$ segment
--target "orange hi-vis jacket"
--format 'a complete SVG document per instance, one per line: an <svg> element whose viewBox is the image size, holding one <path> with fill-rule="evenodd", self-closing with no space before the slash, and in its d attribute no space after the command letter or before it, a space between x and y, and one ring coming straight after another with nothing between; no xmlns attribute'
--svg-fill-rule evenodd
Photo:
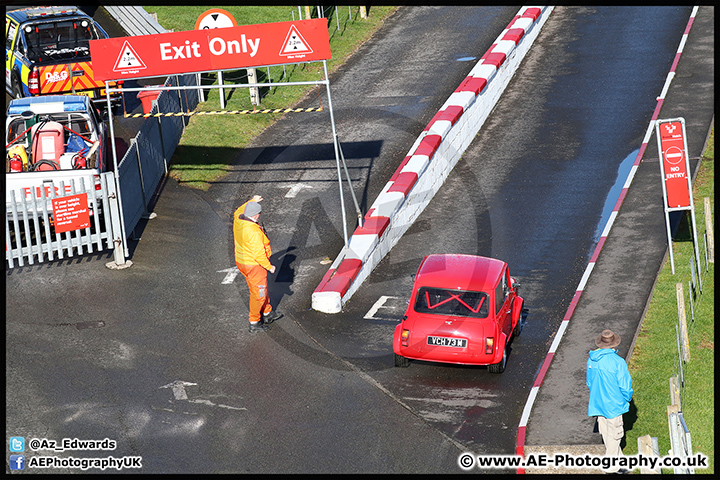
<svg viewBox="0 0 720 480"><path fill-rule="evenodd" d="M233 229L235 249L235 257L236 263L243 265L259 265L269 271L272 266L269 259L272 254L269 240L262 227L253 221L240 216L243 214L248 201L242 205L234 212L233 225Z"/></svg>

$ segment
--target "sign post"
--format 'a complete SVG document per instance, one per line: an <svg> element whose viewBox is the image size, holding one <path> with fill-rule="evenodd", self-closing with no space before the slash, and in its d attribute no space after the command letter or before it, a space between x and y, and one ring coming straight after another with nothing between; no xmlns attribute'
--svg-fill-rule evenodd
<svg viewBox="0 0 720 480"><path fill-rule="evenodd" d="M700 258L697 237L697 233L690 175L690 167L687 149L685 122L684 118L680 117L674 119L657 120L655 125L658 144L658 151L660 155L660 172L661 172L667 235L672 272L675 273L671 231L669 217L669 212L678 211L690 210L693 232L694 251L697 262L698 272L700 271Z"/></svg>
<svg viewBox="0 0 720 480"><path fill-rule="evenodd" d="M210 9L199 16L196 22L195 27L196 30L207 30L217 28L237 27L237 23L233 15L223 9L219 9ZM222 109L225 109L226 105L225 93L223 88L219 89L220 95L220 104ZM218 81L219 85L223 85L223 71L218 71ZM197 84L202 84L199 80Z"/></svg>

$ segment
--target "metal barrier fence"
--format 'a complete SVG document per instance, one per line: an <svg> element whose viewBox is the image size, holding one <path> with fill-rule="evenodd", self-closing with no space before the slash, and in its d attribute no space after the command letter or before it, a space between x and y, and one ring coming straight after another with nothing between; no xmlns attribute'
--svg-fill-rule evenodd
<svg viewBox="0 0 720 480"><path fill-rule="evenodd" d="M703 279L710 269L710 264L714 262L712 231L713 219L708 197L703 213L704 218L699 224L698 237L704 239L699 245L700 262L695 257L695 253L691 254L687 266L679 269L677 273L680 280L676 284L676 297L678 312L678 318L676 326L676 336L677 346L675 370L674 375L678 377L681 401L685 383L684 378L684 371L687 364L690 360L690 344L696 322L696 313L705 301L713 301L713 298L708 299L703 294ZM700 264L703 268L698 268Z"/></svg>
<svg viewBox="0 0 720 480"><path fill-rule="evenodd" d="M672 455L680 458L687 459L693 455L690 431L683 416L683 399L685 384L685 371L687 364L691 361L690 346L696 322L695 313L705 301L714 301L703 296L703 278L710 270L710 264L714 262L713 220L710 199L705 198L703 213L704 218L697 233L698 237L704 240L699 245L700 262L694 257L695 251L690 257L687 269L683 268L678 271L681 281L676 283L676 295L678 314L678 318L676 326L676 342L677 348L676 355L675 374L669 379L671 398L671 404L667 410L670 442ZM674 473L695 474L694 468L686 467L674 467ZM687 283L687 296L684 288Z"/></svg>
<svg viewBox="0 0 720 480"><path fill-rule="evenodd" d="M133 232L141 218L148 216L148 206L157 188L168 169L168 163L178 144L189 118L175 117L156 118L146 118L135 137L131 138L129 148L118 163L118 177L122 210L122 223L124 235ZM143 35L167 32L164 28L140 6L107 6L105 10L131 35ZM198 90L189 89L181 91L161 91L154 103L152 113L190 111L195 109L198 103ZM184 86L197 85L197 79L195 75L168 77L163 86Z"/></svg>
<svg viewBox="0 0 720 480"><path fill-rule="evenodd" d="M67 188L70 193L56 196L48 196L45 190L40 198L24 198L20 191L11 191L6 207L6 264L8 268L47 261L109 249L115 249L115 265L124 265L128 252L122 250L123 234L132 233L142 217L148 215L148 207L159 184L167 171L167 165L177 146L189 119L181 117L146 118L135 137L130 139L130 145L118 165L118 181L120 192L117 196L113 171L101 174L101 190L96 191L94 185L76 185L74 181ZM52 224L52 199L87 192L88 202L94 206L100 205L104 215L94 215L95 207L91 208L94 219L90 228L72 232L55 233ZM160 111L185 111L195 109L198 103L198 94L196 88L179 91L162 91L153 105L153 113ZM197 86L194 75L169 77L163 86ZM66 186L63 182L59 187L64 192Z"/></svg>
<svg viewBox="0 0 720 480"><path fill-rule="evenodd" d="M689 429L684 419L682 410L680 408L679 404L674 404L668 407L668 418L669 432L671 447L670 453L675 457L686 459L692 457L693 453L691 437ZM673 467L674 473L691 474L695 473L694 468L687 466L678 466ZM673 379L671 379L671 394L673 389Z"/></svg>
<svg viewBox="0 0 720 480"><path fill-rule="evenodd" d="M30 265L47 261L113 249L117 259L121 245L120 234L119 211L114 179L112 171L100 174L100 189L96 190L95 184L86 185L82 178L79 186L74 178L69 183L61 182L57 189L49 188L38 188L39 196L32 195L26 196L19 190L9 190L9 200L6 204L6 267L24 266L26 262ZM52 200L76 195L87 194L88 212L91 224L86 228L58 233L54 224L56 220L53 210ZM56 192L68 192L62 194Z"/></svg>
<svg viewBox="0 0 720 480"><path fill-rule="evenodd" d="M148 214L147 208L157 188L167 171L169 162L189 121L189 117L148 117L143 122L136 136L130 139L130 146L118 164L120 189L124 222L126 232L132 232L142 217ZM156 100L150 113L188 111L194 110L198 103L198 91L194 89L171 91L161 91ZM163 86L197 86L196 77L191 75L169 77Z"/></svg>

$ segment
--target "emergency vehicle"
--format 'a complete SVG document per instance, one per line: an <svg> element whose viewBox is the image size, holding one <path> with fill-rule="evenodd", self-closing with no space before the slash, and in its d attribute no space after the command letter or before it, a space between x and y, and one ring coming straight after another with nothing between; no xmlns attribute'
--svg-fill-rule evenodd
<svg viewBox="0 0 720 480"><path fill-rule="evenodd" d="M72 95L51 95L47 96L14 99L9 103L6 119L6 204L25 201L29 212L39 203L31 201L45 196L50 211L52 197L69 195L82 189L89 190L94 188L97 199L101 196L100 174L107 170L109 141L108 132L100 113L88 97ZM89 210L94 215L94 207L90 199Z"/></svg>
<svg viewBox="0 0 720 480"><path fill-rule="evenodd" d="M105 30L89 16L77 7L32 7L6 11L6 91L15 98L54 94L72 94L88 96L96 102L106 101L104 82L95 80L89 46L89 40L110 38ZM113 103L120 101L120 94L116 91L112 96ZM107 82L113 88L119 85L115 82Z"/></svg>

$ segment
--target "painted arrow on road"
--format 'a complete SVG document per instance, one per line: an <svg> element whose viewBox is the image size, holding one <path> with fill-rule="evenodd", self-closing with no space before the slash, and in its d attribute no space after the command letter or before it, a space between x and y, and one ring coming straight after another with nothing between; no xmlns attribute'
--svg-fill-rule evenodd
<svg viewBox="0 0 720 480"><path fill-rule="evenodd" d="M186 386L191 386L198 385L195 383L188 382L177 380L159 388L171 388L174 396L176 400L187 400L188 398L185 389Z"/></svg>
<svg viewBox="0 0 720 480"><path fill-rule="evenodd" d="M222 284L231 284L235 281L234 280L238 275L240 273L237 267L232 267L222 270L216 272L221 273L226 273L225 277L224 278L221 283Z"/></svg>
<svg viewBox="0 0 720 480"><path fill-rule="evenodd" d="M300 184L290 185L286 185L280 188L288 188L290 189L286 195L283 197L288 198L294 198L298 193L298 192L304 188L314 188L310 185L309 185L298 183Z"/></svg>
<svg viewBox="0 0 720 480"><path fill-rule="evenodd" d="M248 410L244 407L238 407L222 404L217 404L209 400L201 399L189 399L186 392L185 387L190 386L197 386L197 383L196 383L177 380L158 388L167 388L172 389L175 400L185 400L190 403L200 404L234 410Z"/></svg>

